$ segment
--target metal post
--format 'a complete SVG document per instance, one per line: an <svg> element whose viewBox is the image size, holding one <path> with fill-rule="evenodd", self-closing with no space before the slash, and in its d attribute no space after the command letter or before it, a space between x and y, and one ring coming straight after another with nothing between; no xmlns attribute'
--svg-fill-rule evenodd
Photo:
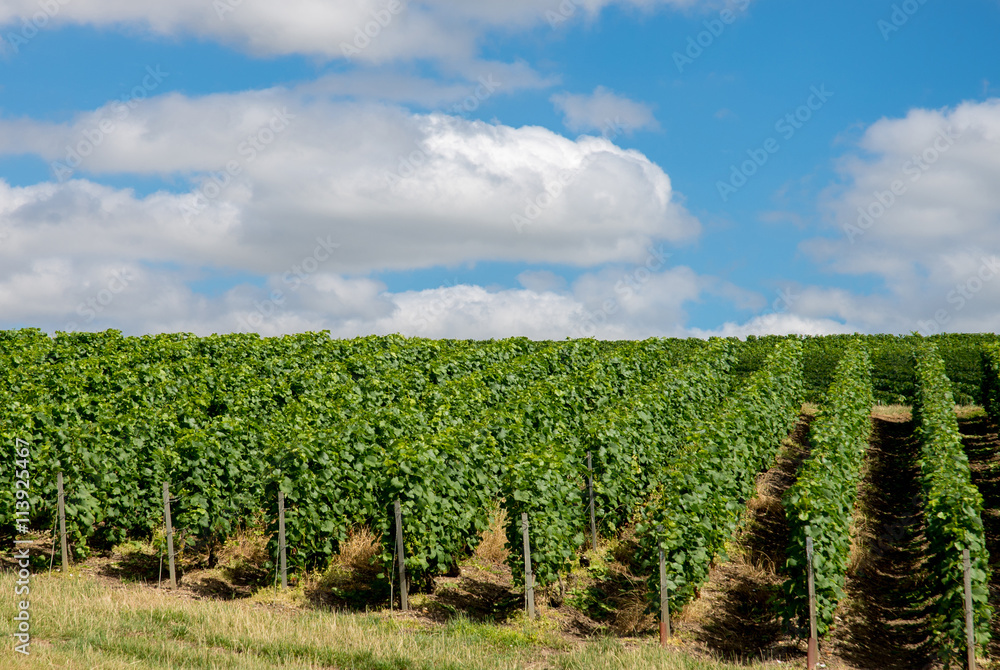
<svg viewBox="0 0 1000 670"><path fill-rule="evenodd" d="M396 531L396 540L399 571L401 606L401 611L408 611L408 591L406 582L405 563L402 523L401 506L401 501L397 499L394 506Z"/></svg>
<svg viewBox="0 0 1000 670"><path fill-rule="evenodd" d="M61 548L62 570L63 574L68 574L69 568L69 564L67 538L66 527L64 485L63 474L61 471L57 476L58 506L58 514Z"/></svg>
<svg viewBox="0 0 1000 670"><path fill-rule="evenodd" d="M967 645L968 665L968 670L976 670L976 649L972 595L971 580L971 565L969 548L963 549L965 617Z"/></svg>
<svg viewBox="0 0 1000 670"><path fill-rule="evenodd" d="M164 510L165 518L166 536L171 589L177 589L173 540L173 532L170 508L169 487L168 483L164 481L163 488Z"/></svg>
<svg viewBox="0 0 1000 670"><path fill-rule="evenodd" d="M818 642L816 612L816 605L813 560L813 541L811 537L807 535L806 540L807 566L808 592L809 604L809 623L810 629L807 654L807 669L812 670L816 667L819 661L818 656Z"/></svg>
<svg viewBox="0 0 1000 670"><path fill-rule="evenodd" d="M525 594L529 619L534 619L535 615L535 608L533 584L533 577L531 564L528 517L526 513L522 513L522 524L524 553L525 575Z"/></svg>
<svg viewBox="0 0 1000 670"><path fill-rule="evenodd" d="M279 551L280 561L281 583L282 589L287 588L286 546L285 521L284 496L283 492L279 491L278 496Z"/></svg>
<svg viewBox="0 0 1000 670"><path fill-rule="evenodd" d="M667 639L671 634L671 628L669 606L669 595L666 584L666 572L665 553L661 543L659 549L660 594L660 607L661 611L660 632L660 640L661 646L666 646ZM663 529L661 525L658 529L658 542L662 542Z"/></svg>
<svg viewBox="0 0 1000 670"><path fill-rule="evenodd" d="M591 527L592 549L597 550L597 536L595 510L595 502L593 480L593 473L591 452L587 451L588 482L589 500L590 523Z"/></svg>

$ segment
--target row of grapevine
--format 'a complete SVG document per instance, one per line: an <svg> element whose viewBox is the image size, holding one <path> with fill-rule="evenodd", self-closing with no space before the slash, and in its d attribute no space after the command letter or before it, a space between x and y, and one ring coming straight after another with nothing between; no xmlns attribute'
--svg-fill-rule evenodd
<svg viewBox="0 0 1000 670"><path fill-rule="evenodd" d="M52 473L61 469L72 483L68 521L76 549L85 550L87 541L114 543L126 536L148 534L160 514L155 492L167 478L178 495L177 523L204 536L226 533L235 520L245 519L261 508L261 497L272 473L263 465L292 444L284 421L275 421L294 403L345 412L392 403L426 386L418 376L445 378L488 354L500 357L501 343L407 341L397 337L336 341L321 333L264 340L256 336L123 338L112 332L90 336L68 335L51 340L34 331L20 331L0 336L0 372L3 376L3 438L20 437L38 445L35 465L40 497L38 509L51 518ZM503 343L523 356L540 346L525 340ZM9 520L6 497L0 496L0 524ZM390 390L393 369L406 375Z"/></svg>
<svg viewBox="0 0 1000 670"><path fill-rule="evenodd" d="M638 512L636 530L640 539L643 562L650 566L655 565L660 547L665 551L672 606L680 606L692 597L707 577L710 565L737 527L746 500L754 495L757 473L771 465L782 442L797 422L802 401L802 343L797 339L786 339L777 344L762 367L751 374L747 383L721 405L716 412L695 425L685 427L682 445L658 475L659 481L650 499ZM654 593L659 591L659 583L651 583Z"/></svg>
<svg viewBox="0 0 1000 670"><path fill-rule="evenodd" d="M783 500L791 532L788 547L785 618L803 627L808 617L808 596L806 582L806 536L813 538L818 635L824 636L833 622L835 608L842 598L850 548L850 530L862 467L871 434L871 413L873 402L870 358L863 342L856 340L850 344L837 366L833 382L826 394L826 400L810 426L811 454L799 469L797 481L787 491Z"/></svg>
<svg viewBox="0 0 1000 670"><path fill-rule="evenodd" d="M803 338L803 359L805 394L807 401L821 404L829 387L833 381L836 364L852 341L859 339L867 346L872 363L872 378L875 401L880 404L912 404L916 391L916 381L912 364L914 349L923 338L934 343L944 360L954 398L960 404L983 404L981 389L983 379L980 353L983 347L998 343L998 335L991 333L978 334L940 334L925 338L913 335L839 335L807 336ZM794 336L769 335L761 337L749 336L734 367L734 376L744 378L764 364L768 351L775 343Z"/></svg>
<svg viewBox="0 0 1000 670"><path fill-rule="evenodd" d="M669 369L658 379L592 416L585 428L585 451L593 452L596 512L600 530L612 535L620 528L631 523L634 512L651 494L659 479L658 474L663 464L673 458L685 434L682 427L697 425L713 413L732 386L730 370L736 358L737 347L731 341L717 340L704 352L685 365Z"/></svg>
<svg viewBox="0 0 1000 670"><path fill-rule="evenodd" d="M601 516L612 524L613 511L605 506L610 500L615 506L619 525L648 488L649 477L670 454L671 436L679 431L680 409L721 391L717 390L732 357L732 342L716 341L684 366L663 366L630 393L622 394L610 391L611 370L596 365L577 374L567 383L531 390L508 407L501 448L508 454L501 492L508 515L507 537L512 546L517 546L521 513L527 513L535 529L532 535L532 563L539 584L551 583L570 568L579 547L583 545L587 520L583 486L586 476L586 454L589 449L594 457ZM626 411L631 413L626 420L644 422L633 426L618 424L615 435L603 421L622 417ZM523 579L523 564L512 554L510 565L516 580ZM650 429L640 435L635 429Z"/></svg>
<svg viewBox="0 0 1000 670"><path fill-rule="evenodd" d="M275 470L275 485L283 490L289 503L288 536L300 549L295 562L312 565L323 565L352 526L366 525L387 537L390 529L388 511L394 499L401 499L408 530L407 563L413 575L449 567L471 535L485 526L486 504L496 487L487 482L494 442L488 434L468 430L456 439L456 433L479 413L484 412L517 387L546 378L569 365L585 364L595 352L582 346L563 344L505 359L465 375L453 377L412 396L378 406L319 406L294 403L280 418L287 447L269 462Z"/></svg>
<svg viewBox="0 0 1000 670"><path fill-rule="evenodd" d="M930 624L945 658L961 657L966 649L962 550L969 549L972 563L972 588L976 644L983 646L989 641L992 609L988 603L989 556L986 548L981 514L983 502L980 492L970 481L970 469L959 432L951 387L942 358L932 343L923 343L916 351L917 390L914 411L921 448L919 460L931 577L930 593L936 595Z"/></svg>
<svg viewBox="0 0 1000 670"><path fill-rule="evenodd" d="M1000 344L994 343L984 347L982 354L982 389L981 393L986 411L994 422L1000 424Z"/></svg>
<svg viewBox="0 0 1000 670"><path fill-rule="evenodd" d="M308 549L301 552L300 560L320 563L352 525L367 525L386 537L389 531L388 508L398 497L407 521L407 567L417 576L449 568L485 527L488 503L496 497L499 468L496 431L482 420L510 402L508 396L564 377L566 370L589 365L594 358L610 357L582 343L564 343L440 384L424 396L362 412L338 422L327 422L315 432L304 425L293 432L292 443L298 446L276 462L291 510L288 524L293 538Z"/></svg>
<svg viewBox="0 0 1000 670"><path fill-rule="evenodd" d="M273 507L278 487L287 494L289 539L297 548L293 564L322 566L353 525L368 525L387 537L392 499L402 499L407 520L408 565L415 575L448 569L485 527L487 504L498 497L512 460L524 446L509 437L518 424L529 426L527 443L539 444L539 425L524 423L526 416L542 417L554 403L570 418L620 402L704 345L702 341L654 340L624 343L499 341L479 342L412 340L397 337L332 340L324 333L266 339L245 335L198 338L183 335L125 338L116 333L62 335L52 340L34 330L0 333L2 432L4 440L28 439L34 446L36 528L51 521L54 472L64 471L70 484L67 519L74 548L82 555L89 542L106 545L128 537L148 536L162 514L157 493L166 480L175 496L175 523L206 543L224 539L234 525ZM12 520L12 500L0 494L0 531ZM577 406L566 403L566 388L576 393ZM562 436L577 435L559 423Z"/></svg>

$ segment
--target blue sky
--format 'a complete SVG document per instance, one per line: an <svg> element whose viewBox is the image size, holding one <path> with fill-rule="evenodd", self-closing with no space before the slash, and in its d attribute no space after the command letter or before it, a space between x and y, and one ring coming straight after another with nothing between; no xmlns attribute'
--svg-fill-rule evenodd
<svg viewBox="0 0 1000 670"><path fill-rule="evenodd" d="M126 9L109 0L0 0L0 329L30 325L45 329L278 333L326 329L338 335L394 332L435 337L629 337L790 332L993 331L1000 325L1000 282L992 282L1000 230L1000 4L997 0L809 3L774 0L590 0L489 2L357 0L295 0L276 7L262 0L130 4Z"/></svg>

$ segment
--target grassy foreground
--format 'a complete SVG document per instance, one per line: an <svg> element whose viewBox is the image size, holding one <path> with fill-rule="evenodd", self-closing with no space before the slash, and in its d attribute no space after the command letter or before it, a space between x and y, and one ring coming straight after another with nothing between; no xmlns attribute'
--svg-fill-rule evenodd
<svg viewBox="0 0 1000 670"><path fill-rule="evenodd" d="M15 603L13 574L0 574L0 632L6 641L0 657L1 668L59 667L64 668L334 668L358 670L421 670L535 668L578 669L624 668L670 670L724 670L736 667L693 658L676 651L661 651L653 640L625 643L610 638L581 643L562 638L543 623L529 624L523 620L507 625L479 625L460 618L435 626L401 614L346 614L299 609L283 605L281 598L232 601L198 600L136 585L121 586L87 577L37 575L32 578L30 600L32 644L30 657L14 652L12 638Z"/></svg>

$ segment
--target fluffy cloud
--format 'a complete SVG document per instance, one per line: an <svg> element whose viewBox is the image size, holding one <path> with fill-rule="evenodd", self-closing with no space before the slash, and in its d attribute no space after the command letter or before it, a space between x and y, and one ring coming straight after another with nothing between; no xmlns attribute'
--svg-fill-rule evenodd
<svg viewBox="0 0 1000 670"><path fill-rule="evenodd" d="M411 58L430 58L452 63L470 61L478 50L477 44L489 30L524 29L547 23L546 12L560 12L560 2L551 0L409 0L359 0L355 2L331 2L327 0L287 0L278 4L270 0L128 0L52 0L46 4L33 0L7 0L0 5L0 26L5 26L4 34L20 34L19 27L41 14L35 25L78 25L138 27L156 35L179 36L189 35L221 42L261 56L305 54L331 59L347 58L365 62L382 62ZM648 8L664 5L683 8L707 3L696 0L573 0L566 18L585 15L593 17L609 4ZM16 42L9 40L8 48L18 48Z"/></svg>
<svg viewBox="0 0 1000 670"><path fill-rule="evenodd" d="M677 202L667 175L643 155L600 138L586 137L573 141L540 127L511 128L439 114L422 115L379 104L315 102L285 90L189 98L175 94L150 99L130 109L119 103L79 116L68 125L29 121L0 121L0 153L34 153L52 162L56 173L71 179L16 189L0 184L0 226L10 235L0 257L14 266L24 257L111 255L134 261L199 263L264 274L283 271L312 250L318 239L332 239L342 250L335 261L337 272L364 273L374 270L419 268L483 260L567 263L582 266L641 260L653 240L686 241L697 235L700 226ZM92 178L111 174L141 174L191 184L191 192L159 192L145 197L95 184Z"/></svg>
<svg viewBox="0 0 1000 670"><path fill-rule="evenodd" d="M836 236L811 240L803 248L841 274L879 276L885 287L884 295L865 297L829 290L817 294L809 309L812 314L835 314L869 330L902 332L967 331L992 330L1000 327L1000 227L1000 194L994 186L1000 181L1000 100L994 99L978 103L965 103L951 109L912 111L903 118L880 120L867 129L856 151L840 161L842 184L826 191L823 204L835 226Z"/></svg>
<svg viewBox="0 0 1000 670"><path fill-rule="evenodd" d="M564 116L564 123L569 130L577 132L595 130L607 133L608 130L629 132L642 129L656 130L660 127L649 106L618 95L602 86L598 86L591 95L580 95L561 93L553 95L551 100Z"/></svg>
<svg viewBox="0 0 1000 670"><path fill-rule="evenodd" d="M206 295L193 289L199 272L163 264L98 262L54 258L27 263L25 267L0 278L0 308L9 324L27 323L48 330L98 330L111 327L133 334L153 332L192 332L206 335L215 332L252 331L267 335L326 329L336 336L397 333L428 337L487 338L519 335L540 339L561 339L569 336L614 339L686 335L684 304L712 291L715 280L697 276L690 268L676 267L648 273L646 264L584 274L572 284L520 289L490 290L479 286L462 285L391 293L378 280L350 278L324 271L321 263L298 265L293 272L268 276L263 287L243 283L219 295Z"/></svg>
<svg viewBox="0 0 1000 670"><path fill-rule="evenodd" d="M689 332L692 336L705 338L710 337L735 337L744 338L749 335L760 336L774 334L824 335L835 334L851 334L859 331L831 319L812 319L793 314L781 314L773 313L755 317L745 323L727 322L718 328L709 330L693 329Z"/></svg>
<svg viewBox="0 0 1000 670"><path fill-rule="evenodd" d="M0 121L0 153L31 153L51 162L58 180L15 188L0 179L0 307L8 323L40 323L51 329L117 327L136 332L183 329L198 332L251 328L277 332L323 327L345 334L398 330L406 332L551 335L651 333L683 324L683 302L697 298L702 286L690 271L668 270L662 245L696 238L700 225L677 201L667 174L640 153L592 136L571 140L540 127L515 128L440 114L417 114L383 104L321 100L299 91L273 90L190 98L175 93L128 104L117 102L60 124L25 119ZM541 272L523 274L524 289L495 292L471 286L390 295L366 273L496 260L616 268L585 276L569 288ZM186 187L143 195L99 183L104 175L145 175ZM267 287L244 284L214 297L196 289L207 275L263 277ZM449 307L430 320L425 313L441 301ZM609 298L619 301L603 316Z"/></svg>

